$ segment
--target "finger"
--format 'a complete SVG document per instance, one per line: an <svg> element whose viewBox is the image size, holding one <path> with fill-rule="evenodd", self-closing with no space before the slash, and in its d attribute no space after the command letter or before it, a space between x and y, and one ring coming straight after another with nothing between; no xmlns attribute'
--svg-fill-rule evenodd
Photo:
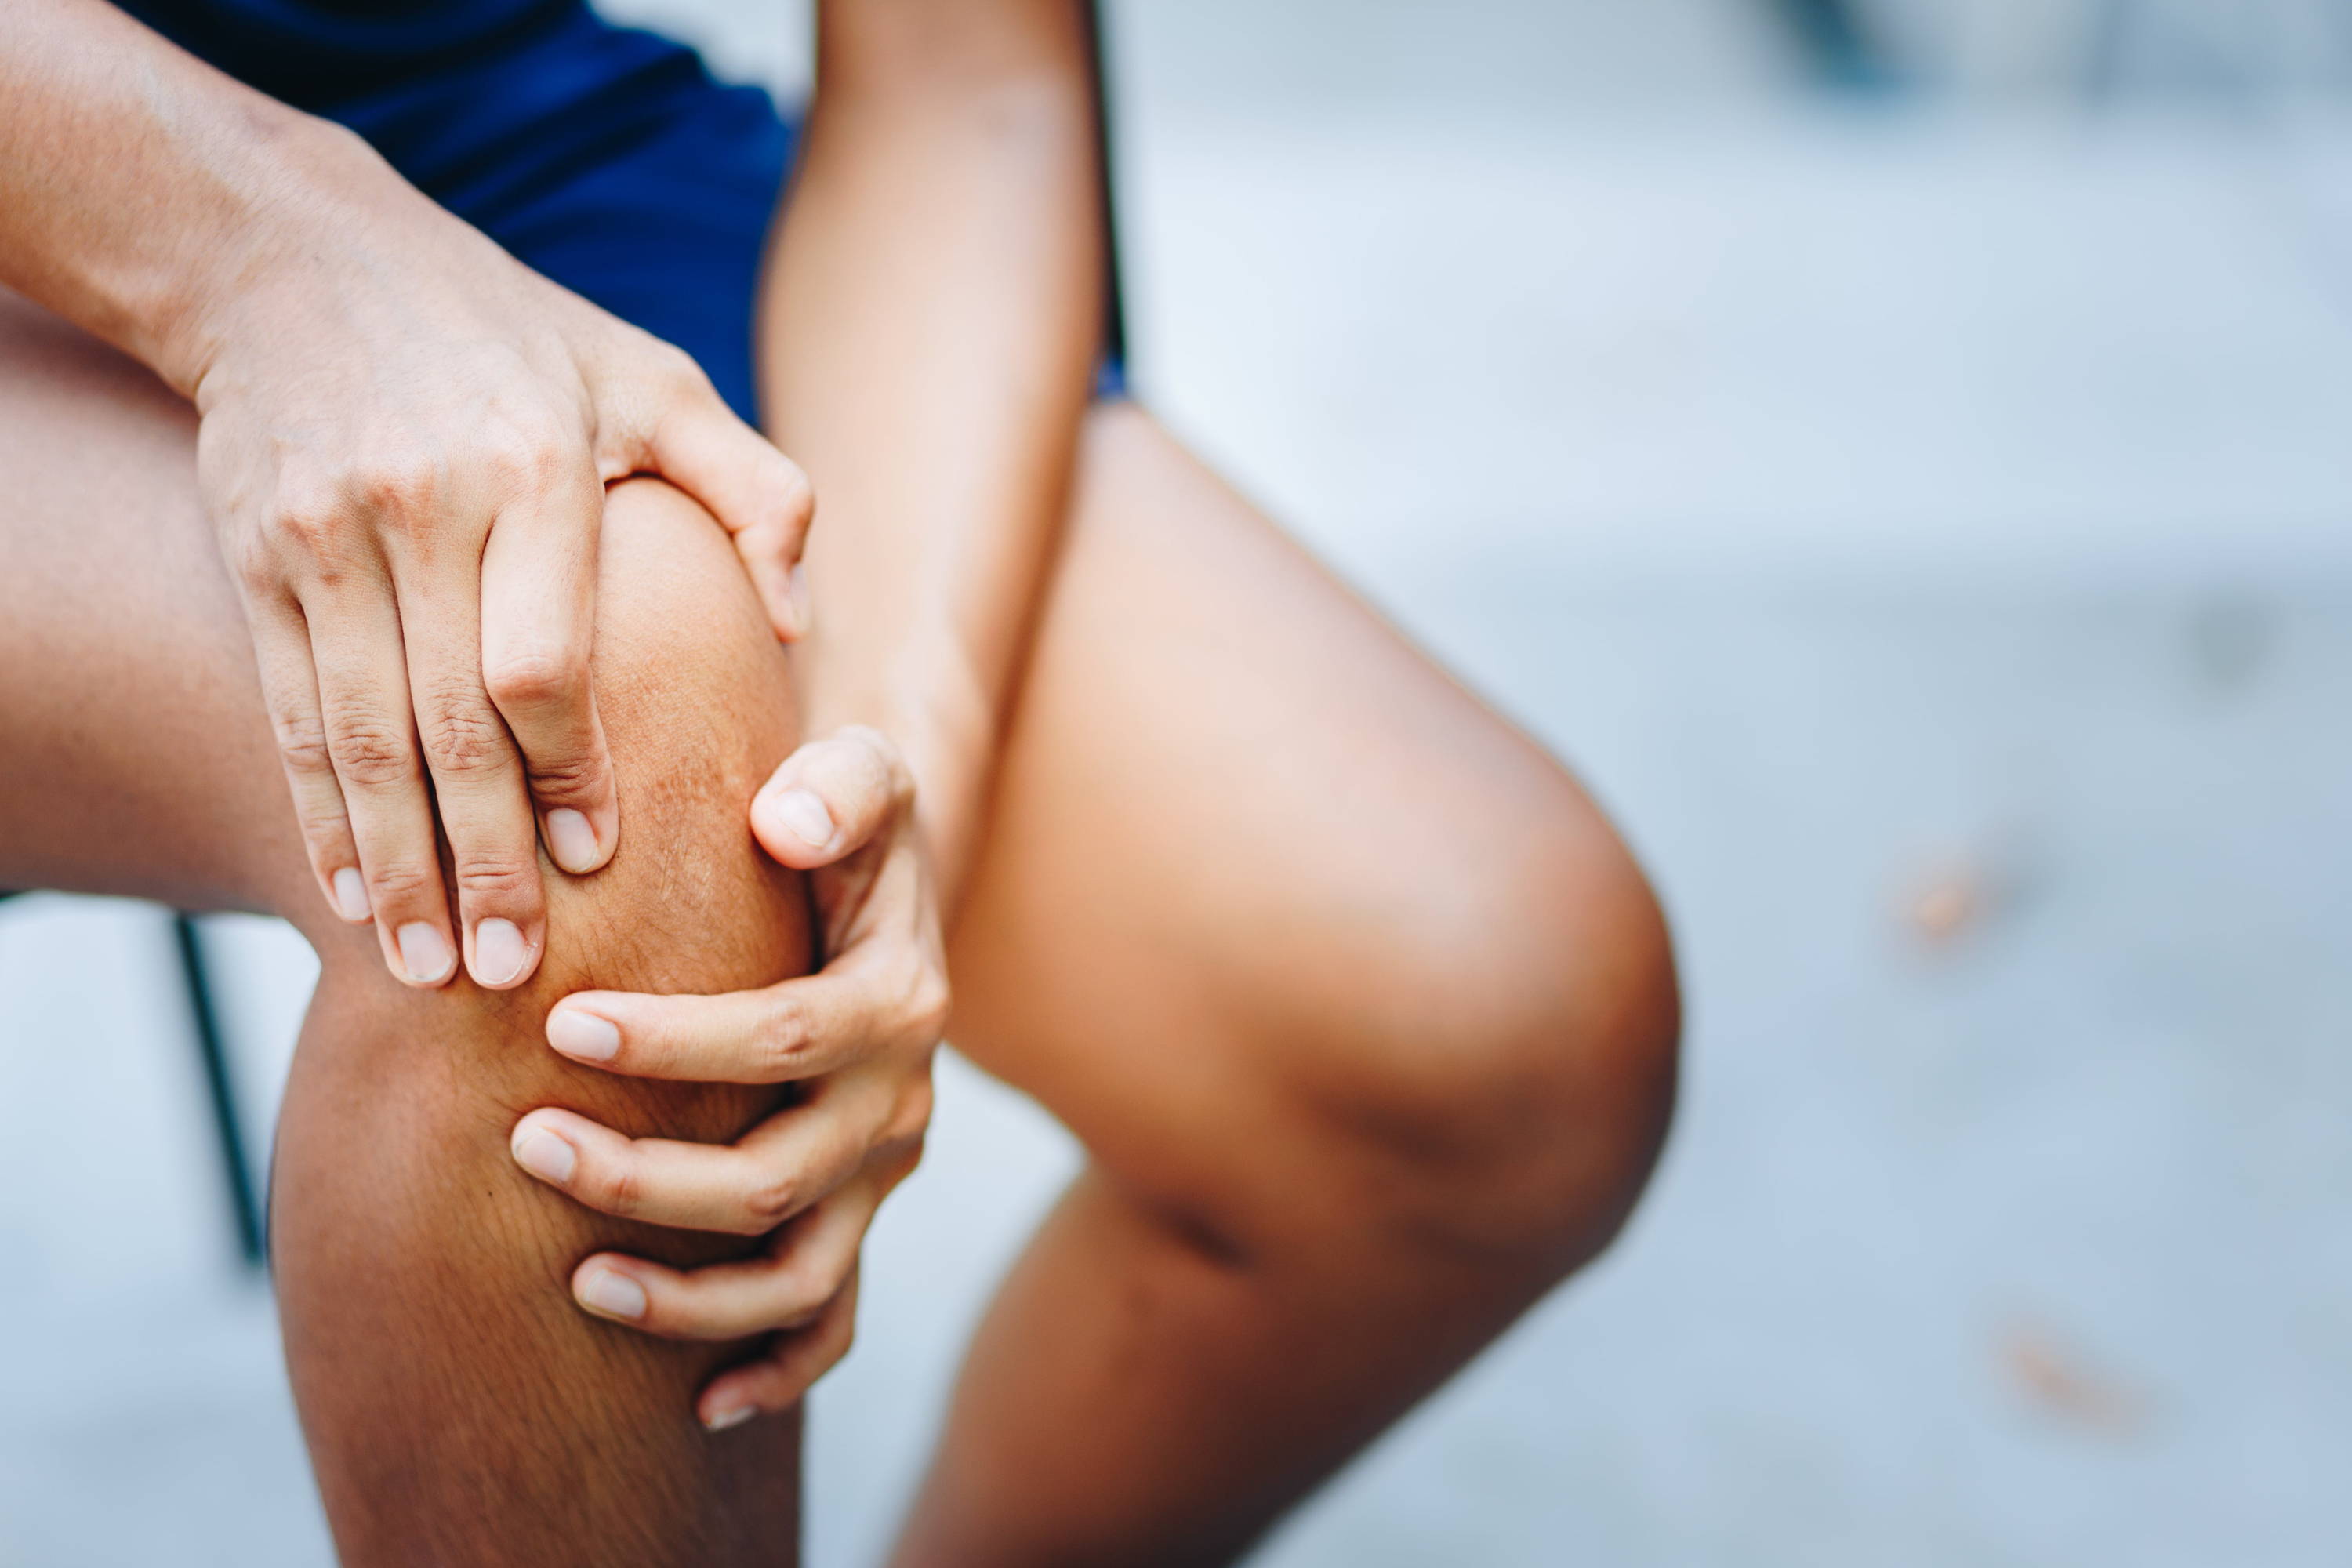
<svg viewBox="0 0 2352 1568"><path fill-rule="evenodd" d="M860 1182L809 1214L776 1238L761 1256L682 1271L626 1255L602 1252L582 1262L572 1275L572 1294L585 1310L664 1338L719 1342L771 1331L806 1328L819 1318L855 1270L864 1237L887 1186L877 1182Z"/></svg>
<svg viewBox="0 0 2352 1568"><path fill-rule="evenodd" d="M325 741L308 627L294 602L280 590L250 593L247 604L262 689L310 862L331 909L348 923L363 923L371 918L371 907L341 789Z"/></svg>
<svg viewBox="0 0 2352 1568"><path fill-rule="evenodd" d="M608 862L617 845L619 814L614 775L591 682L597 541L604 493L585 459L569 465L542 489L511 503L499 515L484 550L481 566L481 668L485 689L519 744L551 860L572 875L590 873Z"/></svg>
<svg viewBox="0 0 2352 1568"><path fill-rule="evenodd" d="M779 636L790 641L805 634L808 621L803 580L796 571L814 514L814 493L801 468L730 411L698 369L681 378L680 389L654 423L644 457L646 466L700 501L730 533Z"/></svg>
<svg viewBox="0 0 2352 1568"><path fill-rule="evenodd" d="M890 1109L885 1090L862 1084L788 1109L770 1117L732 1146L631 1138L574 1113L552 1109L535 1110L516 1123L509 1147L516 1163L535 1177L599 1212L686 1229L741 1235L765 1235L830 1194L854 1175L886 1129Z"/></svg>
<svg viewBox="0 0 2352 1568"><path fill-rule="evenodd" d="M820 1318L806 1329L782 1336L758 1360L719 1374L697 1400L697 1416L710 1433L727 1430L763 1414L780 1414L796 1407L817 1381L846 1357L854 1342L858 1279L854 1271L845 1287L827 1306Z"/></svg>
<svg viewBox="0 0 2352 1568"><path fill-rule="evenodd" d="M753 831L771 857L793 868L811 869L834 861L872 839L912 806L913 779L895 744L880 731L865 725L855 725L801 747L784 761L754 797L751 816Z"/></svg>
<svg viewBox="0 0 2352 1568"><path fill-rule="evenodd" d="M335 585L321 585L302 605L312 632L311 655L317 670L323 735L345 805L386 964L403 983L425 987L441 985L454 974L457 963L425 774L418 754L398 617L385 584L346 574Z"/></svg>
<svg viewBox="0 0 2352 1568"><path fill-rule="evenodd" d="M850 950L822 972L758 991L707 995L585 992L566 997L551 1012L545 1033L551 1047L578 1062L632 1076L713 1083L768 1084L813 1078L860 1061L887 1047L934 1044L944 1031L948 1003L944 982L917 949L898 943Z"/></svg>
<svg viewBox="0 0 2352 1568"><path fill-rule="evenodd" d="M484 689L479 647L480 585L477 561L461 555L402 573L400 599L417 731L444 833L449 843L466 968L478 984L501 990L520 984L536 968L544 946L544 899L537 854L538 841L520 758L505 722Z"/></svg>

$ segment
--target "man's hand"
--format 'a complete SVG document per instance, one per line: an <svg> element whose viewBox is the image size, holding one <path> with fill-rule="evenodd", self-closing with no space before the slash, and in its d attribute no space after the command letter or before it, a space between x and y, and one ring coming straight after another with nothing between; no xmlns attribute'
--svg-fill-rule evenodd
<svg viewBox="0 0 2352 1568"><path fill-rule="evenodd" d="M690 1081L797 1084L792 1103L729 1148L625 1136L571 1111L542 1108L522 1118L512 1133L513 1156L530 1173L598 1210L664 1226L768 1237L760 1258L685 1272L608 1252L585 1258L572 1277L575 1297L587 1310L666 1337L719 1341L776 1332L761 1359L720 1373L698 1396L698 1415L712 1430L793 1405L848 1348L859 1248L879 1203L919 1161L931 1103L930 1068L950 1005L939 917L915 816L911 774L892 742L875 729L855 725L796 751L754 798L751 823L761 845L781 863L807 871L823 919L828 963L818 973L760 991L712 996L579 993L558 1004L546 1025L550 1045L573 1060L620 1073Z"/></svg>
<svg viewBox="0 0 2352 1568"><path fill-rule="evenodd" d="M810 515L809 490L798 468L729 411L688 357L528 271L477 233L407 195L328 234L297 224L310 248L264 250L240 289L206 308L206 352L194 379L201 489L245 597L269 709L313 869L331 905L347 921L374 921L393 973L413 985L440 985L457 966L436 826L446 837L467 969L478 984L509 988L535 970L546 942L538 840L565 872L587 874L611 858L622 825L589 676L604 484L635 472L658 473L699 500L733 533L781 634L799 629L793 575Z"/></svg>

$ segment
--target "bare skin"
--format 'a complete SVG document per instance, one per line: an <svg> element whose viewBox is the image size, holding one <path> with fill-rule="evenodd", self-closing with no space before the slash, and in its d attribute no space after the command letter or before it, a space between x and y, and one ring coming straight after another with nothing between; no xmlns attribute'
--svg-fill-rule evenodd
<svg viewBox="0 0 2352 1568"><path fill-rule="evenodd" d="M607 733L621 853L583 882L538 861L549 941L504 1001L462 979L445 995L399 990L406 953L335 920L334 879L286 795L236 582L206 539L188 413L138 369L37 310L0 310L0 458L18 478L0 549L0 665L40 675L0 690L0 879L280 911L309 932L327 968L289 1101L278 1217L291 1361L340 1545L351 1562L785 1562L797 1399L846 1344L863 1226L917 1152L950 970L958 1040L1078 1131L1094 1163L1009 1280L980 1338L899 1557L908 1564L1223 1562L1612 1234L1649 1172L1671 1103L1675 996L1656 908L1609 826L1559 767L1430 668L1129 405L1086 412L1097 268L1082 41L1067 0L830 5L809 153L762 303L772 431L806 461L828 510L810 553L814 630L777 578L799 542L781 513L749 527L640 481L601 508L593 668L569 688ZM807 937L780 864L809 872L830 962L802 980ZM752 792L792 743L794 689L816 741ZM761 621L807 634L790 670ZM708 1437L758 1410L787 1418Z"/></svg>
<svg viewBox="0 0 2352 1568"><path fill-rule="evenodd" d="M1097 415L992 816L951 951L965 1048L1063 1116L1097 1161L1013 1275L981 1337L901 1560L909 1563L1221 1562L1610 1235L1648 1171L1672 1093L1673 990L1654 906L1606 825L1558 768L1422 661L1130 408ZM500 1498L555 1486L624 1430L632 1461L688 1478L671 1489L631 1479L624 1521L491 1509L480 1494L407 1496L396 1517L350 1501L335 1517L350 1561L417 1561L399 1530L454 1520L484 1561L656 1561L608 1551L608 1538L706 1542L711 1518L782 1494L784 1423L706 1439L686 1416L695 1379L718 1358L594 1325L562 1301L562 1270L596 1245L648 1250L642 1234L564 1215L530 1188L504 1162L510 1110L550 1102L677 1134L670 1108L604 1098L529 1038L528 1022L476 1002L431 1033L475 1065L508 1060L526 1079L455 1072L441 1054L384 1049L415 1028L362 935L322 919L278 779L235 602L194 504L186 416L142 373L54 322L17 308L0 352L0 457L20 479L0 547L0 663L47 674L3 688L0 880L283 911L313 936L329 965L285 1127L279 1224L314 1211L371 1237L390 1280L341 1279L306 1262L304 1232L280 1233L292 1355L330 1500L370 1496L380 1434L414 1429ZM409 1143L470 1151L484 1193L440 1179L445 1228L366 1230L384 1206L383 1173L294 1151L376 1149L398 1170ZM737 799L677 829L733 848L730 931L771 923ZM451 1334L440 1288L403 1292L418 1270L486 1302L549 1301L512 1342ZM335 1347L352 1298L370 1300L369 1347L444 1360L426 1403ZM742 983L686 942L629 953L625 983L654 989ZM631 721L622 779L686 766ZM697 589L745 605L740 659L767 660L740 582L716 569ZM595 1418L512 1399L517 1381L581 1391ZM702 1104L703 1136L751 1113L758 1098ZM445 1133L386 1137L398 1105ZM746 798L764 762L751 749L736 784ZM745 1477L727 1444L764 1446Z"/></svg>

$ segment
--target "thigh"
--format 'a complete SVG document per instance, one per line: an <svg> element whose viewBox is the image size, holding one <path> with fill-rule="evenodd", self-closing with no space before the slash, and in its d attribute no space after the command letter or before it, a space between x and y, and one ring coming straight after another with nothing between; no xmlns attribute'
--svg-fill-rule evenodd
<svg viewBox="0 0 2352 1568"><path fill-rule="evenodd" d="M1298 1148L1302 1106L1406 1148L1447 1130L1396 1124L1414 1105L1459 1108L1469 1091L1494 1095L1493 1116L1454 1119L1454 1127L1507 1125L1524 1079L1496 1046L1533 1029L1573 1033L1595 1007L1617 1006L1625 988L1589 981L1658 963L1659 931L1645 885L1603 816L1559 764L1445 676L1136 408L1112 405L1091 416L1064 547L1014 715L985 845L952 938L956 1042L984 1067L1041 1098L1117 1173L1189 1205L1222 1179L1265 1184L1282 1150Z"/></svg>
<svg viewBox="0 0 2352 1568"><path fill-rule="evenodd" d="M3 289L0 296L0 885L156 896L184 906L261 908L315 922L318 910L262 707L243 615L196 500L192 412L139 365Z"/></svg>

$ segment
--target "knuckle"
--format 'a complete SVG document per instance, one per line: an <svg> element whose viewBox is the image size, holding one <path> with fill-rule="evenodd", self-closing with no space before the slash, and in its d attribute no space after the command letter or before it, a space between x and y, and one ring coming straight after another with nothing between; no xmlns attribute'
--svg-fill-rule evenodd
<svg viewBox="0 0 2352 1568"><path fill-rule="evenodd" d="M303 554L319 554L338 536L347 510L329 486L299 480L281 487L261 531L262 550L255 553L252 563L267 576L275 575L268 547L289 548Z"/></svg>
<svg viewBox="0 0 2352 1568"><path fill-rule="evenodd" d="M493 700L502 707L540 708L570 701L585 690L588 683L588 661L583 653L570 649L539 648L503 654L485 668L485 684Z"/></svg>
<svg viewBox="0 0 2352 1568"><path fill-rule="evenodd" d="M840 731L842 737L856 743L863 751L861 761L870 771L866 785L894 808L903 808L913 801L914 780L896 742L885 732L868 724L855 724Z"/></svg>
<svg viewBox="0 0 2352 1568"><path fill-rule="evenodd" d="M924 1021L939 994L945 991L946 984L916 944L909 942L903 948L896 967L892 999L898 1017L906 1021L910 1034Z"/></svg>
<svg viewBox="0 0 2352 1568"><path fill-rule="evenodd" d="M488 441L478 459L509 492L541 489L559 479L568 467L577 466L584 455L552 425L524 420Z"/></svg>
<svg viewBox="0 0 2352 1568"><path fill-rule="evenodd" d="M558 757L526 757L526 773L532 794L543 803L557 804L591 801L604 793L607 773L601 755L580 753Z"/></svg>
<svg viewBox="0 0 2352 1568"><path fill-rule="evenodd" d="M414 776L415 763L408 728L373 713L347 712L330 716L324 721L329 751L338 773L355 785L381 787L404 783Z"/></svg>
<svg viewBox="0 0 2352 1568"><path fill-rule="evenodd" d="M905 1158L908 1169L919 1159L932 1112L934 1095L927 1074L919 1083L910 1088L901 1098L886 1122L878 1146L885 1158L893 1162Z"/></svg>
<svg viewBox="0 0 2352 1568"><path fill-rule="evenodd" d="M322 722L314 714L278 715L273 725L276 747L285 768L291 773L308 778L331 775L335 768Z"/></svg>
<svg viewBox="0 0 2352 1568"><path fill-rule="evenodd" d="M618 1217L631 1217L642 1212L646 1199L643 1178L630 1162L623 1160L602 1165L585 1181L595 1206Z"/></svg>
<svg viewBox="0 0 2352 1568"><path fill-rule="evenodd" d="M816 1321L831 1304L845 1283L848 1270L844 1268L824 1277L794 1281L793 1287L778 1304L779 1329L804 1328Z"/></svg>
<svg viewBox="0 0 2352 1568"><path fill-rule="evenodd" d="M420 724L420 735L428 762L436 773L462 776L495 772L506 766L510 754L508 732L497 715L473 701L460 700L435 704Z"/></svg>
<svg viewBox="0 0 2352 1568"><path fill-rule="evenodd" d="M652 375L669 387L675 395L692 397L712 391L709 380L700 364L689 353L671 343L656 341L649 347L649 369Z"/></svg>
<svg viewBox="0 0 2352 1568"><path fill-rule="evenodd" d="M454 869L454 879L460 895L471 900L485 900L502 907L511 906L532 890L536 883L536 868L527 861L509 856L477 854L459 859Z"/></svg>
<svg viewBox="0 0 2352 1568"><path fill-rule="evenodd" d="M814 488L805 471L795 462L779 453L778 459L780 466L777 480L779 504L784 515L795 528L803 527L814 517L816 502Z"/></svg>
<svg viewBox="0 0 2352 1568"><path fill-rule="evenodd" d="M286 574L271 545L271 534L277 531L274 526L249 534L242 538L230 549L228 557L236 582L250 595L257 596L277 590L285 580Z"/></svg>
<svg viewBox="0 0 2352 1568"><path fill-rule="evenodd" d="M740 1195L740 1218L747 1234L760 1234L772 1230L792 1217L803 1206L803 1184L796 1172L765 1174Z"/></svg>
<svg viewBox="0 0 2352 1568"><path fill-rule="evenodd" d="M367 879L374 905L380 910L394 909L427 899L436 891L437 872L425 862L380 859L367 869Z"/></svg>
<svg viewBox="0 0 2352 1568"><path fill-rule="evenodd" d="M952 994L950 982L934 966L927 964L916 983L908 1015L908 1033L914 1043L927 1046L936 1044L945 1036L952 1009Z"/></svg>
<svg viewBox="0 0 2352 1568"><path fill-rule="evenodd" d="M853 1265L827 1266L795 1256L773 1279L765 1310L772 1328L785 1331L805 1328L814 1323L838 1294Z"/></svg>
<svg viewBox="0 0 2352 1568"><path fill-rule="evenodd" d="M758 1058L778 1079L788 1076L803 1064L814 1041L810 1019L804 1008L791 1003L779 1003L770 1009L761 1023L752 1043Z"/></svg>
<svg viewBox="0 0 2352 1568"><path fill-rule="evenodd" d="M342 483L348 500L370 513L394 522L410 523L429 515L446 489L444 462L430 449L421 445L389 448L373 454L354 464Z"/></svg>

